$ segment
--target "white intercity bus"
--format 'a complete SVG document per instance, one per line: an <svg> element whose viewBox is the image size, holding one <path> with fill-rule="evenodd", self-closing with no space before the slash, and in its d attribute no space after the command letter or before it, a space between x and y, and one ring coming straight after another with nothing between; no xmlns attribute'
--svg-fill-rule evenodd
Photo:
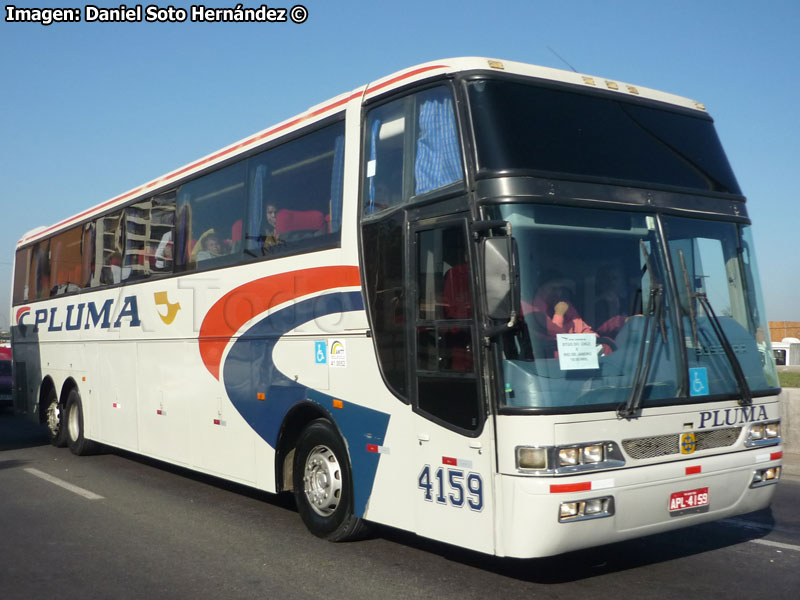
<svg viewBox="0 0 800 600"><path fill-rule="evenodd" d="M540 557L680 528L762 509L770 504L782 468L779 393L745 201L704 106L688 99L612 80L506 61L460 57L424 64L370 83L52 226L31 231L17 245L12 284L14 406L47 425L53 443L81 455L109 445L271 492L293 492L300 515L312 534L336 541L358 537L369 523L383 524L481 552L511 557Z"/></svg>

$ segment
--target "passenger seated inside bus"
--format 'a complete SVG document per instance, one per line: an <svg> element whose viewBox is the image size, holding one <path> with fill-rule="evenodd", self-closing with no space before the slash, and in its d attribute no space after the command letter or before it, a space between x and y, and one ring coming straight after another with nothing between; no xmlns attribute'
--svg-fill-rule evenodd
<svg viewBox="0 0 800 600"><path fill-rule="evenodd" d="M192 257L193 261L203 261L222 256L228 253L225 248L225 243L224 245L212 227L201 235L194 247Z"/></svg>
<svg viewBox="0 0 800 600"><path fill-rule="evenodd" d="M264 221L261 233L262 245L264 249L275 245L278 243L278 235L276 230L278 207L272 202L266 204L264 212Z"/></svg>

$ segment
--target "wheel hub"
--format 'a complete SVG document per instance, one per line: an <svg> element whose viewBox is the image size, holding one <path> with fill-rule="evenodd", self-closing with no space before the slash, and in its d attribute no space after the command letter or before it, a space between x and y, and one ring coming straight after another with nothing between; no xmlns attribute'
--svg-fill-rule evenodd
<svg viewBox="0 0 800 600"><path fill-rule="evenodd" d="M51 434L54 437L58 435L60 429L61 419L61 412L57 402L53 402L48 406L47 413L47 424Z"/></svg>
<svg viewBox="0 0 800 600"><path fill-rule="evenodd" d="M342 485L341 468L336 457L332 451L325 446L317 446L309 454L305 464L304 475L304 493L312 509L321 516L326 517L332 515L338 506L341 496Z"/></svg>

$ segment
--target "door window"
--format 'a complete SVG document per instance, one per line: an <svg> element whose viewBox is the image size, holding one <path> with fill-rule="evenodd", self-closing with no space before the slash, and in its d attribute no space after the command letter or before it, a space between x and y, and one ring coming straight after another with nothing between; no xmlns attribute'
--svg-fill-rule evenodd
<svg viewBox="0 0 800 600"><path fill-rule="evenodd" d="M419 409L460 428L478 429L480 412L475 364L472 312L472 296L466 230L461 224L442 228L417 231L416 236L417 260L417 273L415 307L416 314L415 333L417 349L417 399Z"/></svg>

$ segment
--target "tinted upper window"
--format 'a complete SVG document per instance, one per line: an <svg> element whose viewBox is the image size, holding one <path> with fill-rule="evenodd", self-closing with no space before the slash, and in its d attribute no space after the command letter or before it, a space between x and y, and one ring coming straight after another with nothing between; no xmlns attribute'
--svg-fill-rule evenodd
<svg viewBox="0 0 800 600"><path fill-rule="evenodd" d="M479 171L512 173L516 171L541 172L605 180L620 180L738 194L740 190L719 141L711 120L704 116L640 105L606 96L579 93L505 80L479 80L467 84L475 133Z"/></svg>
<svg viewBox="0 0 800 600"><path fill-rule="evenodd" d="M449 87L439 86L389 102L371 110L367 119L364 176L364 215L371 215L398 206L414 196L424 194L463 180L462 160L453 99Z"/></svg>

